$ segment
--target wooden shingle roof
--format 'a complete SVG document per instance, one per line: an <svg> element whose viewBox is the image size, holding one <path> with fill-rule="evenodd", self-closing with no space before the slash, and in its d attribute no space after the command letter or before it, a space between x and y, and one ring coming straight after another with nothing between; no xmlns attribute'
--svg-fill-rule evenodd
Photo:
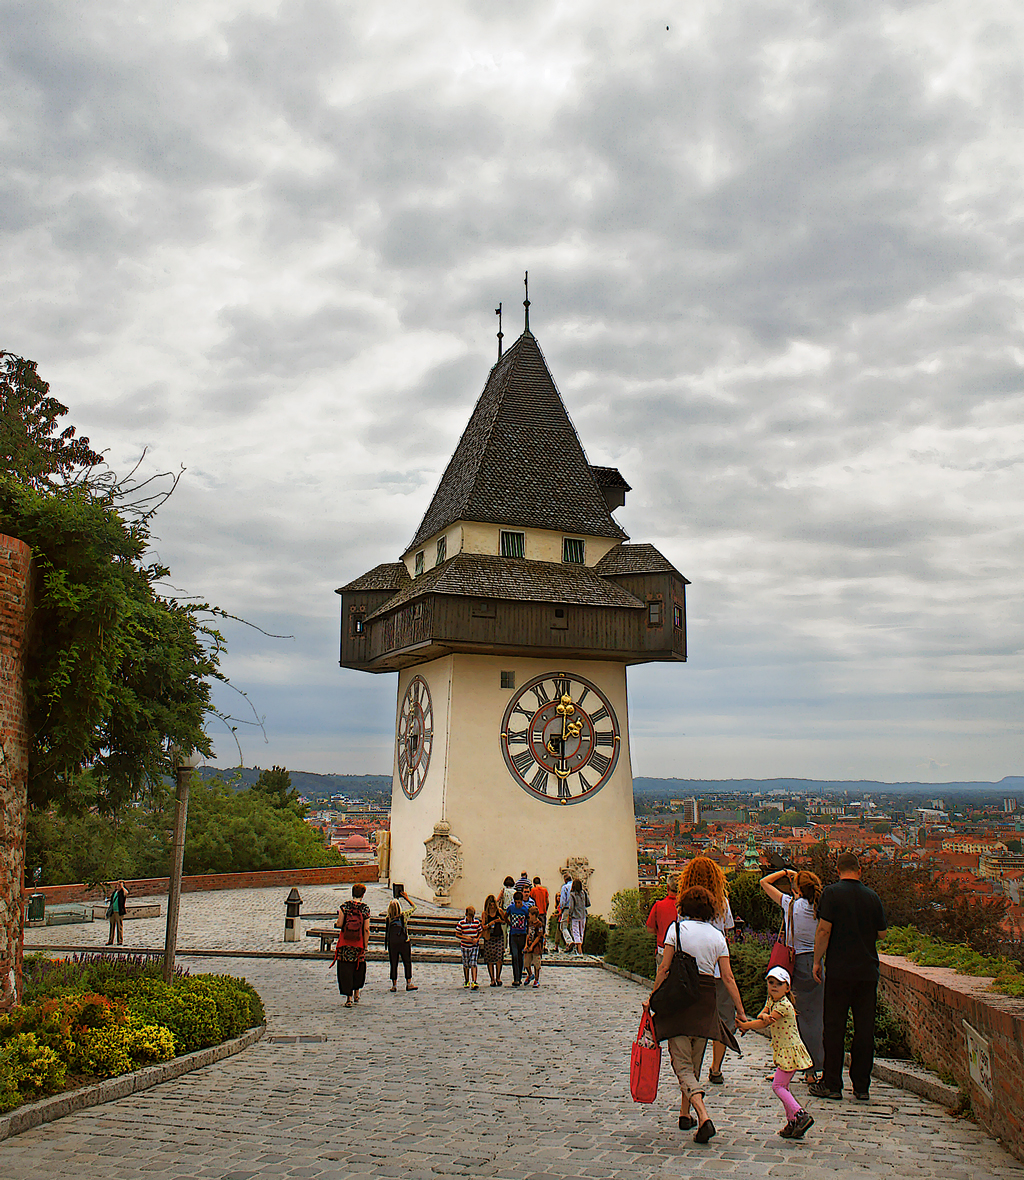
<svg viewBox="0 0 1024 1180"><path fill-rule="evenodd" d="M412 581L404 563L400 561L393 563L386 563L379 565L338 589L336 593L359 591L398 590Z"/></svg>
<svg viewBox="0 0 1024 1180"><path fill-rule="evenodd" d="M691 584L653 545L645 543L621 544L612 549L596 563L595 570L599 575L607 577L618 575L671 572L681 579L684 584Z"/></svg>
<svg viewBox="0 0 1024 1180"><path fill-rule="evenodd" d="M537 528L619 539L628 536L614 520L535 338L528 332L523 334L495 365L409 549L413 548L458 520Z"/></svg>
<svg viewBox="0 0 1024 1180"><path fill-rule="evenodd" d="M416 598L429 594L562 604L643 609L645 604L617 584L598 575L593 568L576 564L543 562L521 558L509 558L464 551L412 581L370 615L369 619L377 618Z"/></svg>

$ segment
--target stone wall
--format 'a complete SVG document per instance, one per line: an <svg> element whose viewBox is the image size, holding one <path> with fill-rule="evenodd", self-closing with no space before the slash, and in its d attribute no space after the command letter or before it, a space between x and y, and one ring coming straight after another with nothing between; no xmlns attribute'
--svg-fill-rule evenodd
<svg viewBox="0 0 1024 1180"><path fill-rule="evenodd" d="M922 967L902 957L881 955L881 994L889 1006L904 1020L913 1052L929 1067L953 1076L962 1092L968 1095L977 1122L1004 1143L1018 1158L1024 1159L1024 1001L989 991L990 979L956 974L951 968Z"/></svg>
<svg viewBox="0 0 1024 1180"><path fill-rule="evenodd" d="M373 883L379 879L377 865L349 865L233 874L207 874L182 877L182 892L254 888L349 884L357 882ZM104 897L103 886L92 887L82 884L65 885L43 886L38 890L46 896L47 904L83 901ZM132 897L166 894L169 888L169 877L127 881Z"/></svg>
<svg viewBox="0 0 1024 1180"><path fill-rule="evenodd" d="M27 724L23 661L26 648L31 601L31 549L22 541L0 534L0 1012L16 1002L21 976L22 944L22 884L24 872L29 738Z"/></svg>

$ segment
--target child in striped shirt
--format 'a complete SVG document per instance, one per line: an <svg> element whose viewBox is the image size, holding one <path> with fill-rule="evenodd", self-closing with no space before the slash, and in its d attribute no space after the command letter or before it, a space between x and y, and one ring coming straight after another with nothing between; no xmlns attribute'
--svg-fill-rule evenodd
<svg viewBox="0 0 1024 1180"><path fill-rule="evenodd" d="M471 905L466 907L464 919L457 924L456 931L460 943L465 982L463 987L478 991L477 972L479 944L482 933L482 925L475 917L475 908Z"/></svg>

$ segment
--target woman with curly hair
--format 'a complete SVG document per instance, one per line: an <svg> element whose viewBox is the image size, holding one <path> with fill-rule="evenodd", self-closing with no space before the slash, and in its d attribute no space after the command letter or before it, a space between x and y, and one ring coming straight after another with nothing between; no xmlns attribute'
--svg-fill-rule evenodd
<svg viewBox="0 0 1024 1180"><path fill-rule="evenodd" d="M818 1082L824 1063L823 1030L824 986L813 978L813 949L818 920L817 906L822 890L821 879L813 872L784 869L761 878L760 887L782 910L786 944L794 948L794 969L792 973L792 989L795 999L799 1035L812 1058L813 1068L805 1072L804 1079L809 1085ZM788 892L782 892L775 882L788 879Z"/></svg>
<svg viewBox="0 0 1024 1180"><path fill-rule="evenodd" d="M724 935L734 928L735 924L728 897L726 878L722 869L715 861L705 856L696 856L683 868L678 881L677 900L688 888L699 887L706 889L711 896L714 912L710 922ZM735 1033L735 1004L728 990L722 982L717 965L715 971L718 1008L721 1021L730 1033ZM727 1046L719 1041L713 1041L712 1060L708 1074L709 1083L719 1085L723 1083L722 1066Z"/></svg>

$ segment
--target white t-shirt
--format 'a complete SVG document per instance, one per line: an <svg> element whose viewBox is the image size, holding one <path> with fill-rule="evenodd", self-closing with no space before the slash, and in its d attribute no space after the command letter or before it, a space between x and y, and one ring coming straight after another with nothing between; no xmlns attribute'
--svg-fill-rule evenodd
<svg viewBox="0 0 1024 1180"><path fill-rule="evenodd" d="M726 907L724 915L717 915L711 919L711 924L723 933L735 928L735 922L729 901L726 898Z"/></svg>
<svg viewBox="0 0 1024 1180"><path fill-rule="evenodd" d="M709 976L718 976L718 958L728 955L728 945L722 932L709 922L702 922L689 919L680 919L679 926L682 949L694 957L700 973ZM665 946L676 947L676 926L674 922L667 930L665 938Z"/></svg>
<svg viewBox="0 0 1024 1180"><path fill-rule="evenodd" d="M796 954L812 952L814 948L814 940L818 921L814 914L813 905L801 897L796 899L793 905L793 933L789 929L790 910L790 896L783 894L779 902L783 912L787 946L792 942Z"/></svg>

